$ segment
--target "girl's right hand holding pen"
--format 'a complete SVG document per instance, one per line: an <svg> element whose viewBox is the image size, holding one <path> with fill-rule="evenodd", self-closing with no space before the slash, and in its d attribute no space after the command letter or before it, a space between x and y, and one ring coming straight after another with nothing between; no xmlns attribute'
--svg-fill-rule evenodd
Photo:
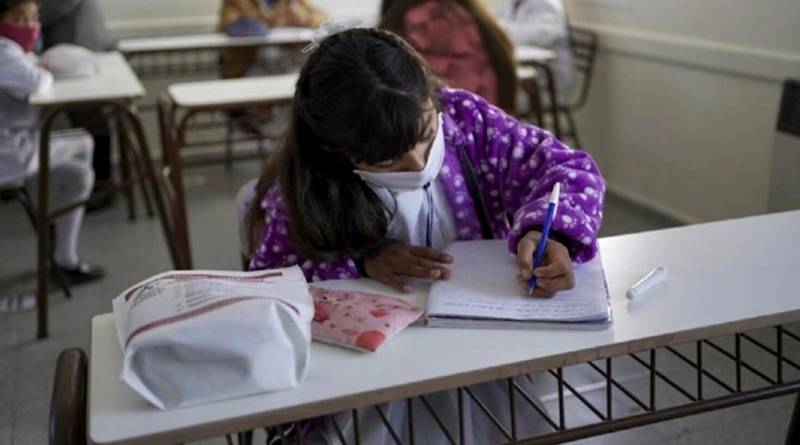
<svg viewBox="0 0 800 445"><path fill-rule="evenodd" d="M453 258L445 253L438 250L426 247L411 245L401 242L396 242L386 246L376 255L371 258L364 260L364 266L367 276L403 292L411 292L412 288L403 278L406 277L435 280L447 280L450 276L450 271L445 265L453 262Z"/></svg>
<svg viewBox="0 0 800 445"><path fill-rule="evenodd" d="M575 283L571 260L568 249L564 245L551 238L547 243L541 267L534 269L534 254L537 245L540 241L542 234L537 231L530 231L518 243L516 261L519 271L517 281L520 287L527 290L528 282L532 275L536 275L536 287L533 291L533 296L548 298L554 296L557 291L570 289L574 287Z"/></svg>

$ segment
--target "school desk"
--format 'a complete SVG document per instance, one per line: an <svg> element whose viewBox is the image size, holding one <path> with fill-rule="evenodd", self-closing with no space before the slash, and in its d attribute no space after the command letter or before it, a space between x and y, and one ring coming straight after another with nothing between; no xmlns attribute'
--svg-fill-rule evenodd
<svg viewBox="0 0 800 445"><path fill-rule="evenodd" d="M158 104L158 111L162 145L165 162L169 169L170 182L172 186L170 195L175 225L176 244L179 261L177 267L183 269L192 269L190 240L185 198L182 176L183 162L180 152L191 145L187 140L187 134L195 117L217 113L225 113L234 110L267 110L277 105L287 104L292 100L298 76L297 74L281 75L183 83L171 85ZM228 130L225 143L230 153L233 143L231 138L232 130ZM277 139L281 135L262 132L260 139Z"/></svg>
<svg viewBox="0 0 800 445"><path fill-rule="evenodd" d="M529 45L516 45L514 51L517 62L521 64L527 64L535 62L542 63L549 63L555 60L555 54L552 50L545 48Z"/></svg>
<svg viewBox="0 0 800 445"><path fill-rule="evenodd" d="M123 39L118 42L117 49L127 56L146 53L178 51L205 49L220 49L234 47L244 47L277 45L298 44L310 42L313 35L313 28L304 28L280 27L270 29L266 35L250 37L232 37L222 33L215 33L160 37Z"/></svg>
<svg viewBox="0 0 800 445"><path fill-rule="evenodd" d="M296 48L298 53L303 46L312 41L314 29L306 28L280 27L270 29L266 35L250 37L232 37L222 33L214 33L146 38L133 38L120 40L116 48L128 58L137 73L144 77L187 75L197 76L199 74L218 73L220 51L229 48L246 48L285 47Z"/></svg>
<svg viewBox="0 0 800 445"><path fill-rule="evenodd" d="M782 325L800 320L797 280L800 275L800 211L795 211L600 239L600 245L615 322L607 329L598 331L560 330L480 330L409 327L375 353L360 353L317 343L312 344L311 366L306 380L294 389L181 409L158 411L119 380L121 353L111 314L94 317L92 327L88 414L88 434L92 443L123 445L180 443L355 409L371 409L368 405L412 398L432 392L507 378L510 411L526 402L514 385L516 375L551 369L558 382L559 412L546 418L555 432L531 441L515 437L515 424L507 425L509 443L526 444L558 443L793 393L800 391L799 365L790 355L800 337ZM564 392L575 390L564 377L563 367L587 362L603 375L607 405L595 408L599 422L568 428L564 407ZM649 380L649 396L635 395L613 374L613 357L636 357ZM655 265L667 266L671 272L665 286L633 304L624 295L627 289ZM688 344L697 354L683 357L697 377L682 385L661 371L667 355L680 354L674 347ZM654 396L657 383L680 390L688 402L672 407ZM643 413L612 411L612 398L635 398ZM383 287L368 280L328 282L327 286L379 290ZM771 352L769 360L749 362L742 349L757 344ZM723 374L709 364L712 353L719 355L731 372ZM742 373L751 373L763 380L763 385L742 387ZM773 342L758 341L748 331L764 328ZM734 336L736 347L721 344L720 336ZM467 389L458 389L464 403L473 403ZM446 426L456 432L457 425ZM746 239L742 234L757 234Z"/></svg>
<svg viewBox="0 0 800 445"><path fill-rule="evenodd" d="M37 318L37 338L48 337L47 293L48 289L48 254L50 247L50 226L54 218L84 204L77 203L52 211L48 208L49 186L49 139L55 119L63 111L86 108L111 108L118 127L117 132L121 148L121 164L131 163L138 175L138 180L142 180L152 193L171 253L173 249L164 215L164 204L160 198L161 192L141 124L137 116L134 102L144 95L144 89L122 55L116 52L93 54L93 60L99 70L94 77L56 80L52 88L44 92L32 95L29 99L30 104L42 109L37 217L38 243ZM123 186L129 199L129 214L133 217L134 207L129 166L123 166ZM136 143L130 144L129 130ZM142 189L148 205L147 192Z"/></svg>

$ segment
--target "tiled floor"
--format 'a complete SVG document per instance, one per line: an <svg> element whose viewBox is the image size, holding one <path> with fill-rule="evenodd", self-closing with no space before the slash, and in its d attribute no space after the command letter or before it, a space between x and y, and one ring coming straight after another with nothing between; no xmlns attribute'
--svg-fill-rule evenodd
<svg viewBox="0 0 800 445"><path fill-rule="evenodd" d="M111 311L110 300L126 286L171 267L156 220L141 216L135 221L127 221L123 200L118 198L113 209L87 216L81 240L81 252L85 259L105 265L108 275L103 281L76 288L72 300L66 300L58 290L50 294L50 337L44 341L34 341L34 314L30 312L0 315L0 445L44 444L47 440L47 419L55 358L61 349L72 346L88 349L90 319L94 315ZM721 412L610 435L585 441L589 444L623 444L666 443L673 444L722 443L727 444L781 443L792 404L792 398L782 398ZM221 165L189 169L186 176L195 264L199 268L237 269L239 265L233 203L233 196L240 185L258 174L258 163L239 163L231 173L225 173ZM0 203L0 295L32 291L35 243L32 231L14 203ZM603 236L662 228L668 223L611 197L607 201ZM576 370L575 375L580 384L592 381L585 370ZM569 412L580 418L580 409L576 407ZM602 399L602 390L591 395ZM627 409L623 401L619 401L619 409ZM628 370L634 374L638 371L631 365ZM550 391L543 382L543 394ZM225 443L220 439L208 443Z"/></svg>

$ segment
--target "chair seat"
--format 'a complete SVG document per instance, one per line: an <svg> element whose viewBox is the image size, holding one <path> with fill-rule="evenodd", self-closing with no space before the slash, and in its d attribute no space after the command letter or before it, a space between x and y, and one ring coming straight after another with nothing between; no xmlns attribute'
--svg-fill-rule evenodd
<svg viewBox="0 0 800 445"><path fill-rule="evenodd" d="M520 81L527 81L536 79L538 76L537 72L535 68L531 66L518 66L517 69L517 76Z"/></svg>

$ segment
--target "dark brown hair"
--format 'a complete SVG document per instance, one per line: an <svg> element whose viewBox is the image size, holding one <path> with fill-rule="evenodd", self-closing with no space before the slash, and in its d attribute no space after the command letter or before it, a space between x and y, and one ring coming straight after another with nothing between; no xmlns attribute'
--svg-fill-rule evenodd
<svg viewBox="0 0 800 445"><path fill-rule="evenodd" d="M38 5L38 0L0 0L0 18L4 15L9 11L17 7L18 5L26 3L34 3Z"/></svg>
<svg viewBox="0 0 800 445"><path fill-rule="evenodd" d="M412 47L393 33L372 29L352 29L328 37L312 52L300 73L295 92L290 127L280 148L268 162L256 189L257 204L276 185L287 206L290 218L289 233L294 247L305 257L316 261L328 260L344 254L361 259L386 241L388 221L387 209L367 185L353 171L355 163L364 162L372 164L396 159L430 136L425 112L432 101L438 109L438 86L430 77L424 62ZM249 227L251 252L255 248L263 230L263 211L258 204L252 206L247 221Z"/></svg>
<svg viewBox="0 0 800 445"><path fill-rule="evenodd" d="M517 86L516 63L513 44L505 32L494 18L490 11L476 0L434 0L432 1L450 2L462 8L472 17L475 22L488 55L492 68L495 72L497 78L498 106L510 113L515 113ZM383 0L381 6L381 21L378 27L394 32L403 37L407 37L405 27L405 15L411 9L430 0Z"/></svg>

